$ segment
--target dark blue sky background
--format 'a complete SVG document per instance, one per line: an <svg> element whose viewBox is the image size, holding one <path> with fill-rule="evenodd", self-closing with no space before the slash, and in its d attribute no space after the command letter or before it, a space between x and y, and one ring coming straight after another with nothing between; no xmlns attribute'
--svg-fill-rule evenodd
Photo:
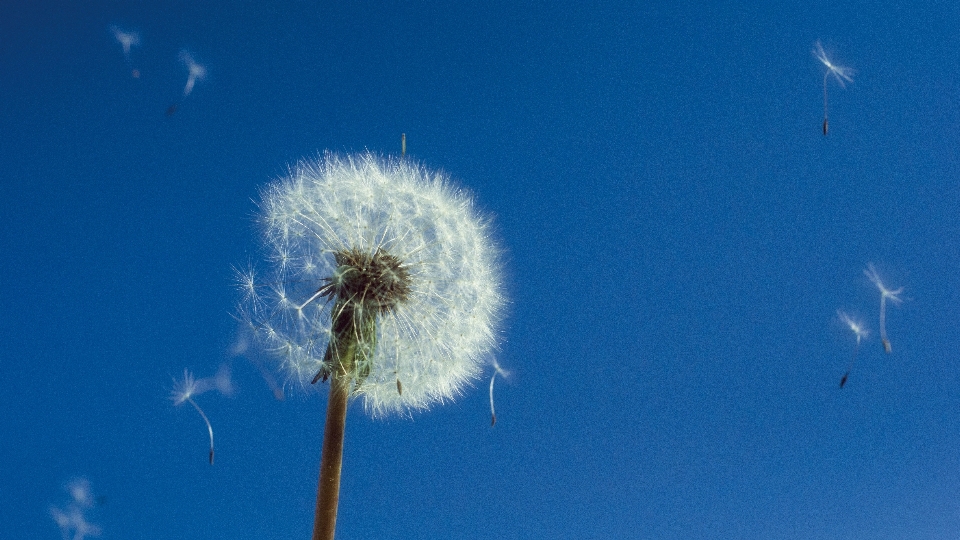
<svg viewBox="0 0 960 540"><path fill-rule="evenodd" d="M232 269L262 258L255 221L257 190L302 158L324 151L398 153L403 132L410 156L455 177L493 218L505 256L510 305L498 361L514 375L497 386L498 424L490 429L485 379L458 401L406 419L370 420L356 403L348 415L338 538L956 538L960 527L960 274L960 165L960 7L954 2L897 3L805 2L744 6L742 2L387 2L15 2L0 8L0 537L58 538L49 508L67 500L63 486L71 477L87 477L101 502L88 513L105 538L309 538L327 395L288 386L286 401L275 400L254 363L230 352L238 339ZM195 412L166 398L184 367L203 377L231 363L236 394L198 396L217 435L217 463L207 464L205 428ZM823 70L810 51L819 39L836 62L858 70L847 89L830 82L830 135L821 134ZM869 261L907 300L886 313L893 354L884 355L878 338L879 294L862 273ZM861 316L871 330L845 389L838 388L855 340L836 318L838 307ZM177 56L185 48L209 71L170 118L163 113L181 95L187 72ZM133 80L110 25L141 33L131 60L142 76Z"/></svg>

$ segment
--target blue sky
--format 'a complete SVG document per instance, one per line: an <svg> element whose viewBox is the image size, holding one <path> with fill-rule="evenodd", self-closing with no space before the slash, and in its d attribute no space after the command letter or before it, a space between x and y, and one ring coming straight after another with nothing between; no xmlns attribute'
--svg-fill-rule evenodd
<svg viewBox="0 0 960 540"><path fill-rule="evenodd" d="M814 2L746 6L736 3L437 2L265 3L169 2L15 2L0 7L0 333L5 345L0 353L0 521L10 538L58 538L49 507L65 505L70 478L86 477L98 502L86 512L105 538L305 538L310 536L326 395L288 386L285 401L275 400L254 363L231 352L238 339L232 269L262 257L255 220L258 190L298 161L324 151L398 153L405 132L409 156L443 170L474 193L504 250L509 304L498 361L514 375L497 385L498 424L490 428L485 379L456 401L407 419L371 420L356 403L348 414L338 538L955 538L960 526L960 372L958 354L960 147L960 8L954 4ZM217 436L217 462L207 464L205 426L193 410L173 406L167 396L184 368L208 377L224 362L232 366L235 394L198 396ZM830 82L830 134L821 134L823 69L811 52L818 39L836 62L857 70L846 89ZM869 262L906 300L886 313L893 354L884 354L878 337L879 293L862 273ZM837 308L859 315L871 330L845 389L837 387L856 342L836 318ZM187 72L177 55L189 50L209 74L181 101ZM110 25L140 33L128 67Z"/></svg>

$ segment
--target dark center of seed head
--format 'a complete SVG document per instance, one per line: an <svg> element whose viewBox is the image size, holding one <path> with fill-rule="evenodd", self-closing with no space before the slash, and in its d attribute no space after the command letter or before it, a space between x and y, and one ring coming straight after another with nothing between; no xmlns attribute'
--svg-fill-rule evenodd
<svg viewBox="0 0 960 540"><path fill-rule="evenodd" d="M331 335L321 368L314 378L313 383L321 379L325 381L332 373L342 373L354 379L357 389L371 372L377 338L376 317L393 309L408 298L411 288L411 277L399 259L380 249L370 253L355 248L335 253L336 269L333 276L326 279L325 290L322 294L335 302L331 318Z"/></svg>
<svg viewBox="0 0 960 540"><path fill-rule="evenodd" d="M354 248L335 253L337 268L334 275L329 280L328 296L353 309L374 314L383 314L389 311L408 298L411 288L410 274L398 258L379 248L373 253Z"/></svg>

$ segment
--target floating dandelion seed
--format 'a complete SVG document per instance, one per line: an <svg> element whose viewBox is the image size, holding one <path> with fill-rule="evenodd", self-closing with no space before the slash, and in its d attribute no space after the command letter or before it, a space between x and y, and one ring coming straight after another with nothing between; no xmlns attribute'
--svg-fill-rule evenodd
<svg viewBox="0 0 960 540"><path fill-rule="evenodd" d="M185 369L183 380L175 380L175 384L174 388L171 392L170 398L176 407L185 402L189 402L197 411L201 416L207 426L210 440L209 457L210 464L213 465L214 459L214 437L212 427L205 413L196 403L192 398L205 392L215 387L219 387L225 383L211 382L207 379L196 380L190 372Z"/></svg>
<svg viewBox="0 0 960 540"><path fill-rule="evenodd" d="M180 52L180 59L188 69L188 77L184 87L182 97L176 102L169 107L166 114L169 116L175 113L183 99L190 95L197 81L202 80L206 77L207 72L205 67L196 62L192 54L185 50Z"/></svg>
<svg viewBox="0 0 960 540"><path fill-rule="evenodd" d="M140 38L138 32L127 32L122 30L116 26L111 26L110 28L117 42L121 44L125 60L133 78L139 78L140 74L139 70L134 68L132 64L131 53L132 46L140 46Z"/></svg>
<svg viewBox="0 0 960 540"><path fill-rule="evenodd" d="M868 278L879 290L881 295L879 324L881 341L885 351L889 355L892 351L892 347L886 333L885 322L885 312L886 302L888 299L896 305L902 304L902 300L898 295L904 291L902 287L895 290L891 290L886 288L879 277L872 263L868 263L868 267L863 272Z"/></svg>
<svg viewBox="0 0 960 540"><path fill-rule="evenodd" d="M313 538L332 538L335 527L347 403L351 396L359 397L372 417L410 413L459 396L464 386L479 375L485 359L496 344L496 329L503 302L497 251L489 237L487 222L477 214L470 195L453 187L445 175L428 170L405 159L384 160L369 154L341 156L327 154L317 162L301 163L286 178L268 186L262 195L261 216L273 269L265 287L258 286L252 275L245 285L241 316L261 343L278 357L284 370L302 383L331 379Z"/></svg>
<svg viewBox="0 0 960 540"><path fill-rule="evenodd" d="M82 510L74 506L70 506L66 509L62 509L58 507L51 507L49 510L51 517L60 529L64 540L82 540L88 536L100 536L101 530L98 526L88 522L85 515Z"/></svg>
<svg viewBox="0 0 960 540"><path fill-rule="evenodd" d="M82 540L88 536L100 536L101 528L88 522L86 514L94 505L94 499L89 480L82 478L77 478L70 481L65 488L70 495L70 500L65 507L50 506L49 511L50 515L61 531L62 537L66 540Z"/></svg>
<svg viewBox="0 0 960 540"><path fill-rule="evenodd" d="M840 388L843 388L851 372L858 354L861 341L866 339L869 335L869 332L861 322L839 309L837 313L840 319L856 336L856 342L855 349L847 369L840 382Z"/></svg>
<svg viewBox="0 0 960 540"><path fill-rule="evenodd" d="M74 478L67 484L66 489L69 493L74 504L84 508L92 508L94 505L94 498L92 492L91 484L89 480L85 478Z"/></svg>
<svg viewBox="0 0 960 540"><path fill-rule="evenodd" d="M192 55L186 51L181 51L180 56L181 60L186 66L188 70L188 78L183 91L183 96L185 97L189 96L193 89L196 82L206 77L206 69L195 61Z"/></svg>
<svg viewBox="0 0 960 540"><path fill-rule="evenodd" d="M494 372L491 378L489 389L489 394L491 414L491 427L495 426L497 420L494 405L494 383L498 374L505 379L509 377L510 373L502 369L495 358L493 361Z"/></svg>
<svg viewBox="0 0 960 540"><path fill-rule="evenodd" d="M853 82L852 76L856 73L850 68L836 65L828 58L819 40L815 44L813 52L815 56L826 68L823 81L824 108L823 129L823 134L827 135L828 131L827 80L831 73L843 89L845 87L845 82Z"/></svg>

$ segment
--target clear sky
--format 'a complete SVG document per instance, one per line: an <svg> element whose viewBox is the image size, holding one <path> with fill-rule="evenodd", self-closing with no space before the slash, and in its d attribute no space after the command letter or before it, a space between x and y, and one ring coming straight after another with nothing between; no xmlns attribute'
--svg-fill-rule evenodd
<svg viewBox="0 0 960 540"><path fill-rule="evenodd" d="M327 393L289 384L277 401L259 367L283 382L270 357L238 350L234 269L263 258L255 216L259 190L297 162L325 151L399 154L402 132L411 158L446 172L474 194L503 249L509 302L497 359L513 376L497 383L497 425L490 427L486 377L459 399L408 418L370 419L356 402L348 414L337 538L763 538L956 538L960 527L960 243L960 7L954 2L759 2L448 2L89 2L13 0L0 9L0 537L59 538L51 508L70 511L70 479L87 479L92 499L81 511L105 538L309 538ZM207 432L197 412L167 399L184 367L205 378L225 363L232 368L233 396L210 392L196 398L216 430L217 463L207 463ZM902 305L886 304L892 354L884 354L879 335L880 293L863 272L871 262L889 288L903 287ZM846 88L828 79L830 134L822 134L824 67L812 53L819 40L832 62L856 70ZM844 389L838 386L857 341L837 317L838 308L861 318L870 331ZM111 27L140 35L127 58ZM183 50L203 69L190 88Z"/></svg>

